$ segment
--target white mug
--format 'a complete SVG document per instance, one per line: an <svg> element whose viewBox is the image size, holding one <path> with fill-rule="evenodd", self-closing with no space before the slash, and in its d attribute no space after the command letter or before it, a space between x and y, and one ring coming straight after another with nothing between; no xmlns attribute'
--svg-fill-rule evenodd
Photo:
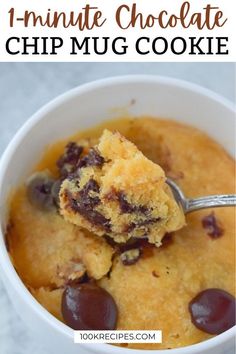
<svg viewBox="0 0 236 354"><path fill-rule="evenodd" d="M128 76L124 77L116 77L93 82L76 88L60 96L39 110L19 131L9 145L0 161L0 221L1 225L0 238L0 267L4 285L16 310L28 326L34 330L40 342L57 354L124 354L129 352L133 354L197 354L230 354L234 352L235 327L209 340L183 348L167 350L131 350L106 344L73 344L73 330L59 321L48 312L34 299L17 274L10 260L4 241L4 233L7 221L7 199L12 188L22 182L35 165L35 161L39 159L46 145L53 142L71 135L76 132L93 126L105 120L127 114L134 116L147 115L173 119L199 128L216 140L233 156L235 152L234 145L235 112L233 105L223 98L201 87L182 81L169 78L148 76Z"/></svg>

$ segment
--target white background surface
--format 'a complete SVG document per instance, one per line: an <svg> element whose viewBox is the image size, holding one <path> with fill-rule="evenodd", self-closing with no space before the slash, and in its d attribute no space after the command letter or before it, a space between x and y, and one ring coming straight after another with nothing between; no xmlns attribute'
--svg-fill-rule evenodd
<svg viewBox="0 0 236 354"><path fill-rule="evenodd" d="M224 96L230 100L235 102L235 64L231 63L113 63L0 63L0 155L14 134L31 114L33 113L44 104L59 94L69 89L85 82L110 76L128 74L154 74L170 76L191 81L206 87ZM32 337L30 333L18 317L10 304L0 280L0 354L49 354Z"/></svg>

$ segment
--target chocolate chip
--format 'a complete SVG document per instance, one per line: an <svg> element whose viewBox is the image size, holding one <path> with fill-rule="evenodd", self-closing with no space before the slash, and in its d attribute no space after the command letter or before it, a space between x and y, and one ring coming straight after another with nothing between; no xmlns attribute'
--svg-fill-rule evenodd
<svg viewBox="0 0 236 354"><path fill-rule="evenodd" d="M118 313L117 306L112 296L105 290L94 284L75 284L66 287L62 297L62 307L61 305L62 314L66 324L75 330L113 330L116 328Z"/></svg>
<svg viewBox="0 0 236 354"><path fill-rule="evenodd" d="M139 205L133 205L127 201L127 198L124 192L119 192L118 191L117 196L120 206L120 210L121 208L122 213L136 213L147 214L148 210L149 209L145 206Z"/></svg>
<svg viewBox="0 0 236 354"><path fill-rule="evenodd" d="M161 221L161 218L159 217L155 218L147 218L144 220L139 220L141 221L137 222L137 226L140 227L151 225L160 221Z"/></svg>
<svg viewBox="0 0 236 354"><path fill-rule="evenodd" d="M135 206L131 205L127 200L125 194L123 192L119 192L117 195L120 206L120 208L123 214L124 213L133 213L135 210L136 209Z"/></svg>
<svg viewBox="0 0 236 354"><path fill-rule="evenodd" d="M65 285L69 286L70 285L74 285L86 283L92 283L94 280L88 276L87 272L85 272L81 277L73 279L74 280L69 279L65 279Z"/></svg>
<svg viewBox="0 0 236 354"><path fill-rule="evenodd" d="M97 194L99 193L99 187L98 183L94 180L90 179L80 192L79 190L76 198L72 197L69 191L67 193L68 198L70 207L76 212L80 213L83 217L87 219L91 224L102 227L106 232L110 232L111 230L110 220L106 218L103 214L94 209L100 202L100 200Z"/></svg>
<svg viewBox="0 0 236 354"><path fill-rule="evenodd" d="M91 192L99 193L100 192L100 188L96 180L92 179L90 179L83 188L81 192L79 192L85 194L83 195L87 195Z"/></svg>
<svg viewBox="0 0 236 354"><path fill-rule="evenodd" d="M138 248L134 248L136 249L131 249L124 252L120 255L120 258L122 262L125 266L129 266L135 264L139 259L141 255L141 250Z"/></svg>
<svg viewBox="0 0 236 354"><path fill-rule="evenodd" d="M153 277L158 278L161 276L154 270L152 272Z"/></svg>
<svg viewBox="0 0 236 354"><path fill-rule="evenodd" d="M131 237L126 243L122 243L118 244L119 249L120 253L122 253L129 250L138 248L141 252L147 249L148 248L155 248L155 245L148 242L148 239L144 238L137 238Z"/></svg>
<svg viewBox="0 0 236 354"><path fill-rule="evenodd" d="M49 210L53 208L54 206L54 200L51 192L52 190L53 185L55 181L51 178L45 173L39 172L30 177L30 178L27 184L27 194L30 202L37 207L42 209L45 210Z"/></svg>
<svg viewBox="0 0 236 354"><path fill-rule="evenodd" d="M99 153L96 149L92 148L89 151L88 155L84 156L80 161L78 165L78 167L79 169L85 167L91 166L102 167L105 161L104 159Z"/></svg>
<svg viewBox="0 0 236 354"><path fill-rule="evenodd" d="M162 249L167 247L173 243L173 233L166 233L163 238L162 241L161 247L160 248Z"/></svg>
<svg viewBox="0 0 236 354"><path fill-rule="evenodd" d="M89 210L82 212L80 208L80 212L83 213L86 218L93 224L97 226L103 227L103 228L106 232L110 232L111 230L110 220L108 219L103 215L97 211L93 210Z"/></svg>
<svg viewBox="0 0 236 354"><path fill-rule="evenodd" d="M218 238L223 235L224 231L219 225L215 216L214 212L212 212L212 213L202 219L202 224L203 228L208 230L208 233L207 233L210 237L214 239Z"/></svg>
<svg viewBox="0 0 236 354"><path fill-rule="evenodd" d="M86 208L86 203L85 205L83 201L81 202L76 200L72 198L70 202L70 205L73 210L79 213L85 218L92 224L94 225L103 227L106 232L112 231L111 230L110 220L100 213L98 211L90 209L91 204L90 202L89 207Z"/></svg>
<svg viewBox="0 0 236 354"><path fill-rule="evenodd" d="M127 214L134 213L138 213L142 214L147 215L151 212L150 211L146 206L140 205L134 205L129 202L128 203L127 197L125 193L121 191L116 191L114 188L110 190L110 192L104 197L109 201L118 201L119 203L120 209L122 213L129 213Z"/></svg>
<svg viewBox="0 0 236 354"><path fill-rule="evenodd" d="M140 220L136 222L133 222L128 225L124 228L124 233L131 233L136 229L141 228L147 226L149 226L158 222L162 220L161 219L160 217L156 218L152 218L148 217L144 220ZM144 237L145 235L146 237L149 232L149 229L146 233L145 231Z"/></svg>
<svg viewBox="0 0 236 354"><path fill-rule="evenodd" d="M119 243L115 242L113 238L112 238L108 235L104 235L104 239L105 239L108 245L115 249L119 247Z"/></svg>
<svg viewBox="0 0 236 354"><path fill-rule="evenodd" d="M82 205L85 209L89 210L92 209L101 202L98 196L94 195L94 193L97 193L98 194L100 189L98 184L94 179L90 179L83 188L78 194L78 203ZM95 192L91 194L91 192Z"/></svg>
<svg viewBox="0 0 236 354"><path fill-rule="evenodd" d="M110 246L114 248L115 252L115 253L120 255L123 254L128 251L132 250L137 249L140 255L144 256L148 253L147 251L152 249L155 248L155 244L150 244L147 239L141 238L133 238L135 237L130 238L127 242L123 243L119 243L115 242L112 238L105 234L105 238L107 242Z"/></svg>
<svg viewBox="0 0 236 354"><path fill-rule="evenodd" d="M60 175L63 179L67 177L70 174L76 171L81 155L83 151L83 147L78 145L76 142L69 142L66 146L64 154L61 156L57 162L57 165L59 169Z"/></svg>
<svg viewBox="0 0 236 354"><path fill-rule="evenodd" d="M191 316L192 323L199 329L207 333L212 334L219 334L227 330L235 325L235 298L230 294L225 291L220 289L213 289L207 289L201 292L191 301L189 305L189 309Z"/></svg>

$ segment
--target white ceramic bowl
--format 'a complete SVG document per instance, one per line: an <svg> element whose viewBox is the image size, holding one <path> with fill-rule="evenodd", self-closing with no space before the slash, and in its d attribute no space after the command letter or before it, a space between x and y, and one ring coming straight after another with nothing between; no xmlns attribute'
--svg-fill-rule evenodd
<svg viewBox="0 0 236 354"><path fill-rule="evenodd" d="M44 150L45 145L74 133L79 130L95 125L103 120L119 116L128 112L132 115L139 116L143 114L173 119L196 126L206 132L224 146L230 154L234 155L234 141L235 113L233 105L223 98L205 89L189 83L168 78L147 76L129 76L125 77L117 77L94 82L76 88L60 96L48 104L35 114L21 129L16 135L5 152L1 160L0 171L0 216L1 220L0 245L0 267L4 284L14 307L28 326L36 332L39 339L46 347L51 348L53 353L62 354L124 354L128 352L138 354L145 352L139 350L129 350L104 344L77 345L73 343L73 331L48 313L30 294L18 276L12 265L5 246L3 234L6 226L7 208L7 199L12 187L18 185L30 171ZM220 354L233 353L234 339L234 330L233 328L214 338L198 344L183 348L164 351L145 351L146 354L158 353L179 354Z"/></svg>

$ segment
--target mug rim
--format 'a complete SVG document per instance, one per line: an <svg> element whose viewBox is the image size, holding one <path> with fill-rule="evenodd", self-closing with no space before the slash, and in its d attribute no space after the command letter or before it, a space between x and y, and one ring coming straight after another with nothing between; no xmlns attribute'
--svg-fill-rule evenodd
<svg viewBox="0 0 236 354"><path fill-rule="evenodd" d="M170 77L155 75L126 75L124 76L116 76L97 80L80 85L65 92L56 97L44 105L26 121L10 141L1 158L0 163L0 192L4 181L4 176L8 165L11 161L14 152L21 143L24 137L28 135L33 127L49 113L62 105L77 96L103 87L112 86L119 84L151 83L162 84L182 88L198 95L204 96L222 105L236 115L235 105L228 99L206 88L191 82ZM20 295L31 309L33 311L57 331L73 340L73 330L50 314L42 305L40 305L26 287L14 268L7 251L2 230L2 208L0 204L0 263L2 268L18 295ZM191 354L208 349L212 349L234 337L236 327L235 326L219 335L199 343L180 348L148 350L127 348L135 354L145 353L150 354L154 353L163 354L167 352L174 354L188 354L191 349ZM124 348L120 347L112 346L108 344L99 344L96 348L97 353L108 354L112 351L118 354L124 354ZM91 343L87 344L80 344L80 346L89 349L94 350L94 344Z"/></svg>

